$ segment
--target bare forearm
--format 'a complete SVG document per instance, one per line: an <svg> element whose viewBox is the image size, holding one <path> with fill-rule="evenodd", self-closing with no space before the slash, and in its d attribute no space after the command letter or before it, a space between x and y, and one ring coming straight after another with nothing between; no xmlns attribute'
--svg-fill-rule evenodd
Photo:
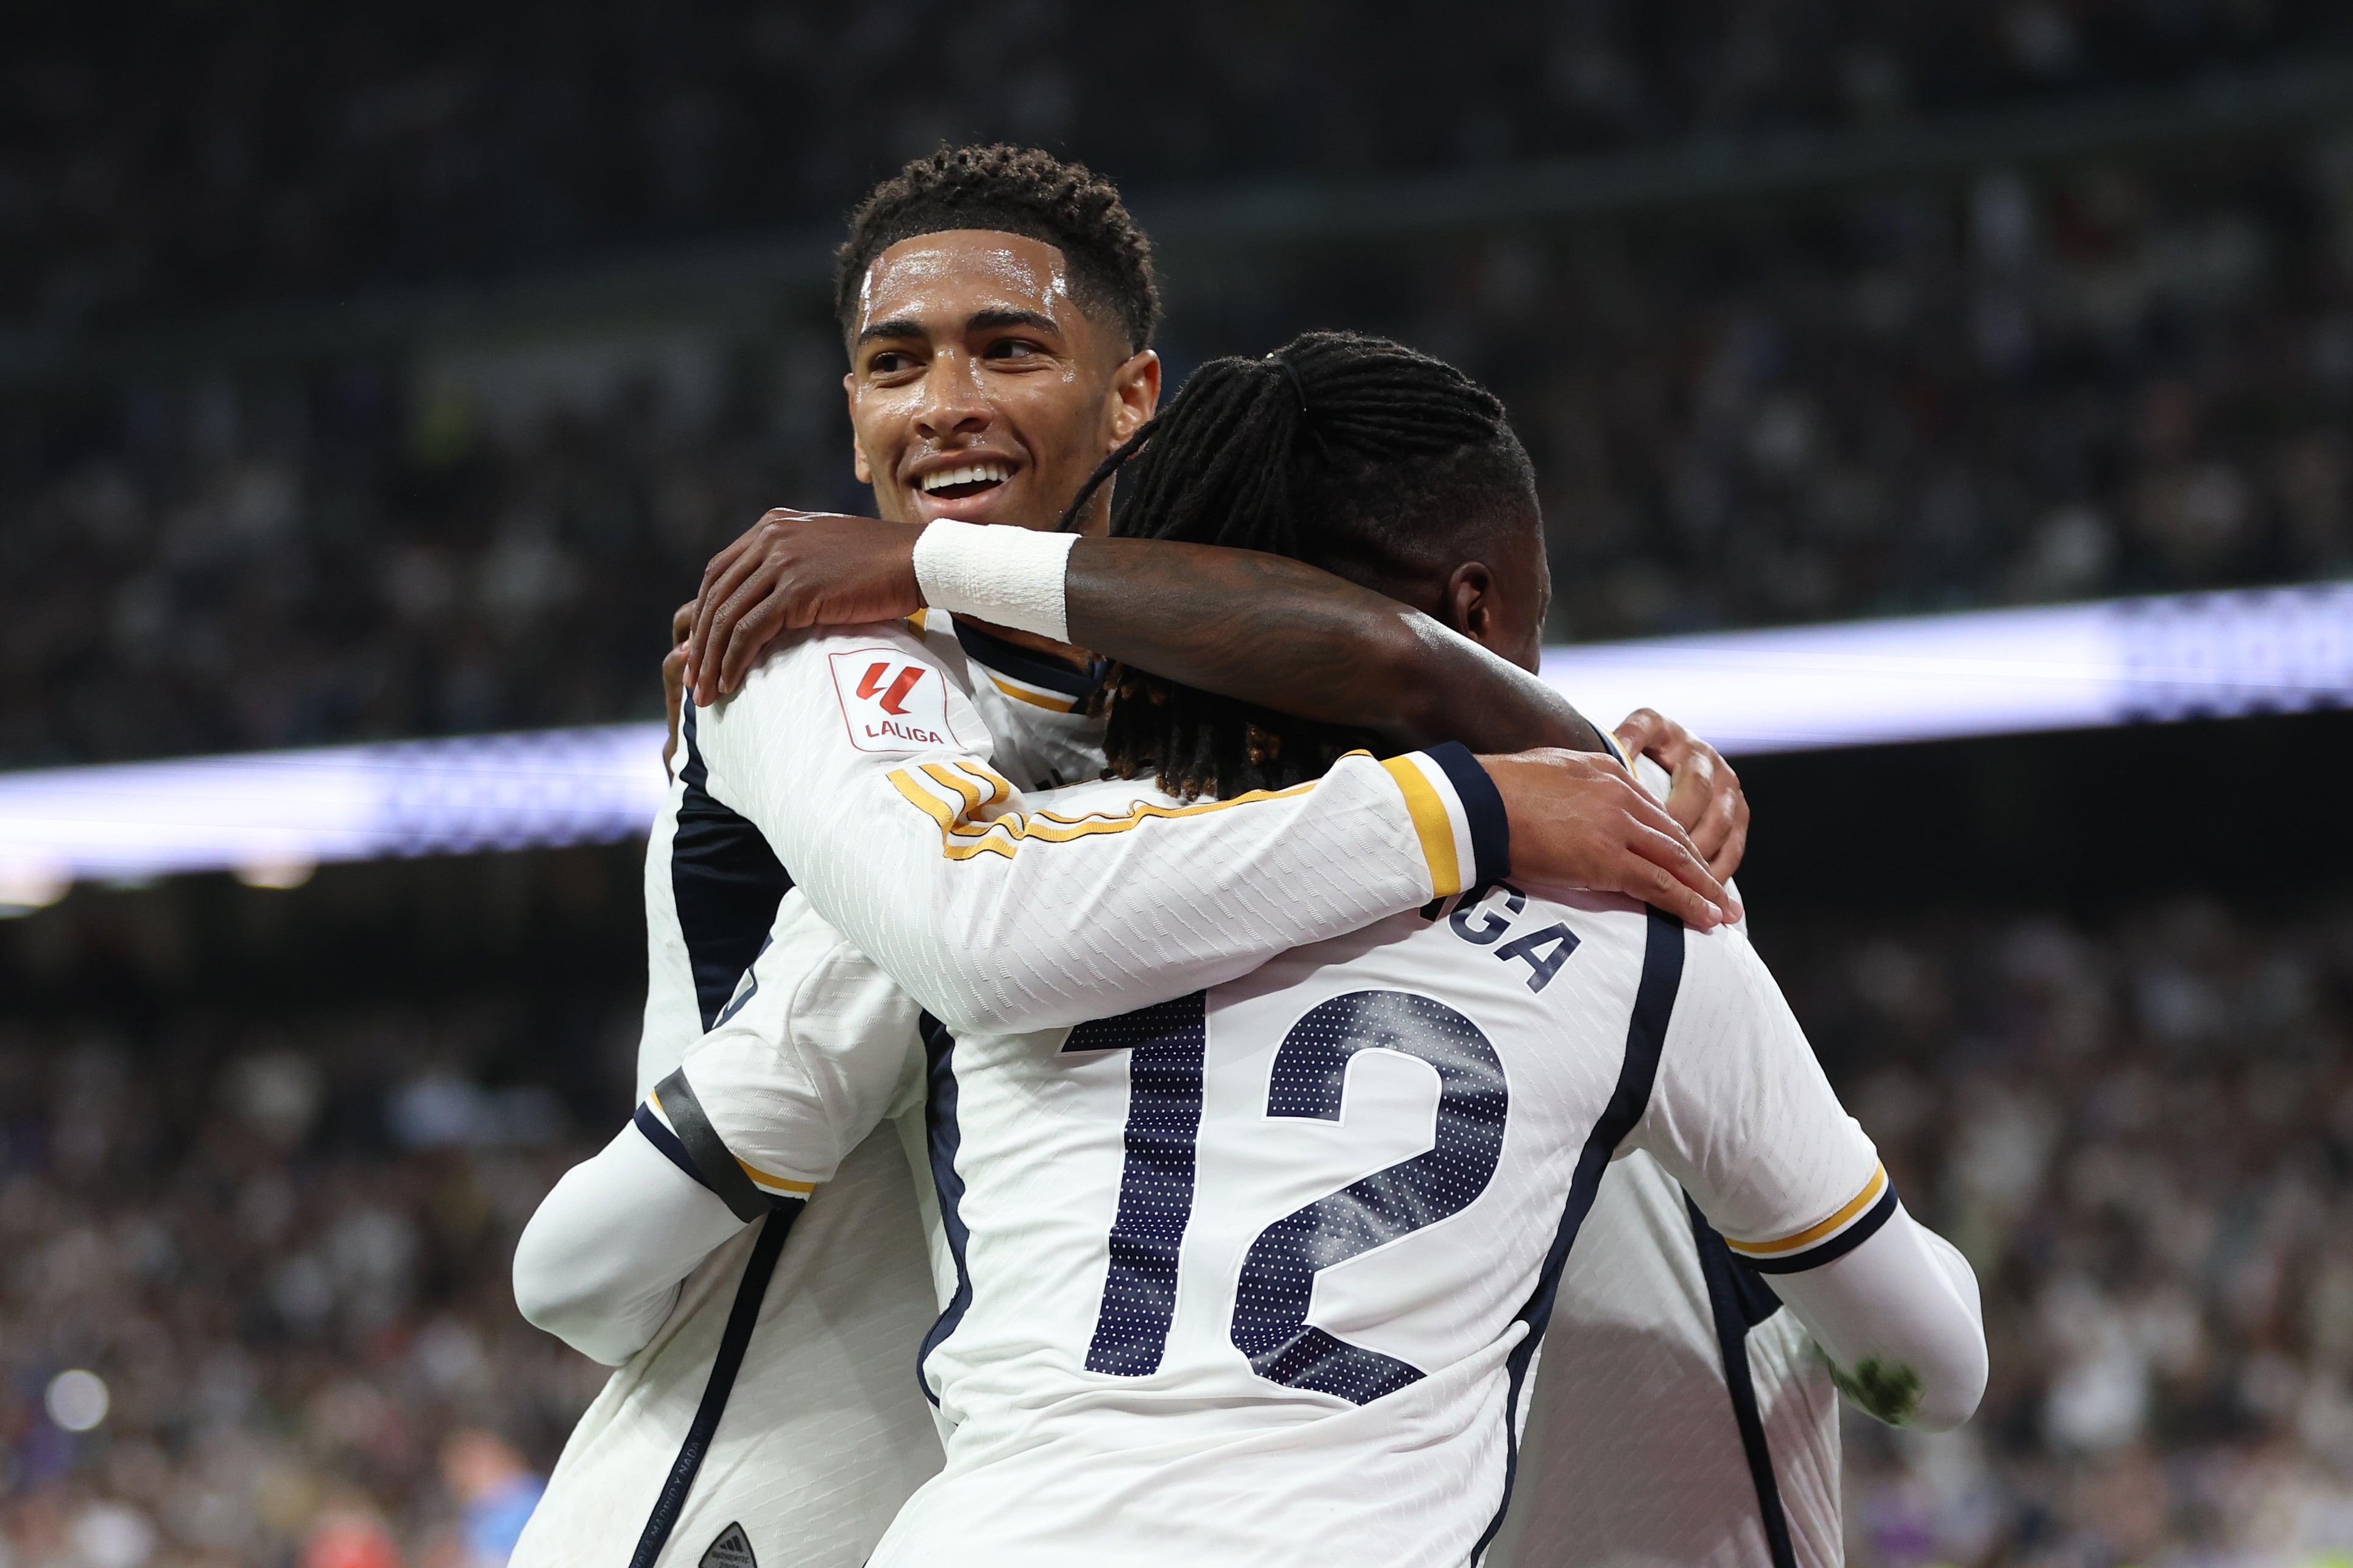
<svg viewBox="0 0 2353 1568"><path fill-rule="evenodd" d="M1179 682L1305 718L1374 731L1400 746L1418 747L1452 739L1485 753L1550 745L1587 751L1605 750L1598 731L1546 683L1402 604L1301 563L1265 553L1166 542L1087 538L1071 550L1065 579L1071 640L1097 653Z"/></svg>

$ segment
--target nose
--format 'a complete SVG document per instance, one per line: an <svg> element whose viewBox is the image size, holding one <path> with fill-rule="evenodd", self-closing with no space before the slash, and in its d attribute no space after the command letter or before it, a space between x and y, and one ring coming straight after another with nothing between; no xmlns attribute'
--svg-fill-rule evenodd
<svg viewBox="0 0 2353 1568"><path fill-rule="evenodd" d="M978 384L976 363L962 353L942 353L934 359L922 383L920 402L913 418L917 433L927 440L937 441L955 434L973 435L987 429L994 419L994 409Z"/></svg>

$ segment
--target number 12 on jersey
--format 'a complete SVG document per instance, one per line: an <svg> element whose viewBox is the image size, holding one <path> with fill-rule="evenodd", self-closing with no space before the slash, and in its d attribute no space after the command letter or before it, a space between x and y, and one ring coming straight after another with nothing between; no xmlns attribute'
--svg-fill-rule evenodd
<svg viewBox="0 0 2353 1568"><path fill-rule="evenodd" d="M1318 1199L1266 1226L1247 1250L1238 1282L1229 1337L1259 1375L1286 1386L1314 1389L1363 1405L1419 1380L1420 1369L1306 1323L1316 1273L1460 1212L1485 1190L1498 1162L1510 1098L1501 1060L1484 1034L1460 1012L1430 997L1394 990L1365 990L1321 1002L1292 1024L1271 1063L1267 1117L1340 1120L1348 1063L1362 1049L1387 1049L1426 1061L1440 1077L1432 1148ZM1119 1204L1109 1240L1109 1268L1086 1367L1100 1373L1139 1377L1159 1370L1176 1300L1179 1254L1192 1210L1206 1047L1205 994L1197 994L1072 1029L1064 1052L1130 1051L1130 1093Z"/></svg>

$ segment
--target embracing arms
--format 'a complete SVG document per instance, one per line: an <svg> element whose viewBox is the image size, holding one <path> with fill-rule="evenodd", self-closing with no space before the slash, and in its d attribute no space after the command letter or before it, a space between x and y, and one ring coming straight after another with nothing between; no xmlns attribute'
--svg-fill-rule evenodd
<svg viewBox="0 0 2353 1568"><path fill-rule="evenodd" d="M1539 747L1602 751L1599 732L1546 682L1404 605L1298 561L1260 552L1170 542L1083 537L1070 544L1063 584L1067 642L1194 687L1308 718L1371 731L1403 748L1456 740L1478 753L1504 753ZM712 559L692 611L681 609L695 699L706 705L736 688L776 637L799 627L891 620L925 605L913 563L919 526L776 510ZM1719 879L1736 870L1747 837L1748 804L1721 756L1657 714L1642 709L1619 726L1616 737L1630 753L1651 753L1673 777L1668 805Z"/></svg>
<svg viewBox="0 0 2353 1568"><path fill-rule="evenodd" d="M1455 745L1381 761L1354 754L1311 785L1183 806L1113 780L1043 796L1019 789L990 763L987 731L949 667L902 624L797 635L723 703L686 713L684 777L757 828L816 909L951 1028L1019 1031L1108 1016L1243 973L1272 953L1341 934L1517 868L1546 882L1585 882L1600 845L1610 874L1642 884L1644 897L1704 927L1722 922L1728 900L1670 818L1610 760L1556 751L1481 761Z"/></svg>

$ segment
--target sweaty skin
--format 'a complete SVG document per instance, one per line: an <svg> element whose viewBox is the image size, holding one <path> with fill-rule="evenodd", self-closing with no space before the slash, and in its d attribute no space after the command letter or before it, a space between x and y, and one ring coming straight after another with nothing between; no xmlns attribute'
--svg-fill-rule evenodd
<svg viewBox="0 0 2353 1568"><path fill-rule="evenodd" d="M882 250L863 279L849 343L851 364L844 382L855 439L854 468L859 481L871 485L881 518L921 524L940 518L1050 529L1097 463L1151 417L1158 404L1161 366L1156 353L1130 349L1118 326L1083 310L1071 294L1059 249L1035 238L991 231L956 230L912 237ZM925 478L981 465L1000 467L1007 477L961 495L924 490ZM1092 508L1092 527L1099 532L1109 513L1107 493Z"/></svg>

